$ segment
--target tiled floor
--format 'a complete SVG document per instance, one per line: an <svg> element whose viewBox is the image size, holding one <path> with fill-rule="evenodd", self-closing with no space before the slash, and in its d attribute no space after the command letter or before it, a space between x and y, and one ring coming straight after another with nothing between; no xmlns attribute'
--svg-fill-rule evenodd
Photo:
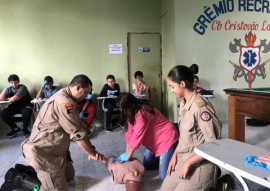
<svg viewBox="0 0 270 191"><path fill-rule="evenodd" d="M110 191L124 191L125 189L124 185L116 184L112 181L112 178L105 165L96 161L88 161L86 155L81 151L76 143L72 141L71 146L71 152L74 166L76 171L75 183L69 185L69 191L99 191L103 190ZM1 127L0 130L0 185L4 182L4 176L7 170L12 167L17 163L26 164L22 156L20 148L20 143L24 140L24 136L20 134L11 139L7 138L5 135L8 131L7 127ZM103 131L105 130L99 125L94 135L90 138L92 142L100 152L107 156L113 155L117 156L125 151L125 145L124 136L122 133L120 128L115 129L110 133ZM263 127L252 127L246 126L246 142L261 147L265 148L270 150L270 143L269 136L270 130L269 126ZM159 180L157 171L146 171L144 179L144 190L159 191L162 182ZM143 157L144 148L143 146L135 152L135 156L141 160ZM223 129L223 138L227 138L227 124L224 122Z"/></svg>

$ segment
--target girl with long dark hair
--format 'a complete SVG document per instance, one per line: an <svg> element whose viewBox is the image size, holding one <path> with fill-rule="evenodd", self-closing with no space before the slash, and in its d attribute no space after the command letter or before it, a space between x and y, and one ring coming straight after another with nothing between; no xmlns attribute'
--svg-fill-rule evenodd
<svg viewBox="0 0 270 191"><path fill-rule="evenodd" d="M144 154L144 159L143 163L146 169L152 169L156 167L156 163L159 168L159 175L162 180L165 178L167 170L168 165L175 148L177 144L178 136L179 136L177 130L171 122L157 109L151 105L149 101L141 99L137 99L136 97L129 93L123 93L118 96L117 100L117 104L120 110L120 122L124 128L125 135L126 141L126 152L121 155L116 159L122 162L124 162L131 158L135 150L142 144L147 148Z"/></svg>

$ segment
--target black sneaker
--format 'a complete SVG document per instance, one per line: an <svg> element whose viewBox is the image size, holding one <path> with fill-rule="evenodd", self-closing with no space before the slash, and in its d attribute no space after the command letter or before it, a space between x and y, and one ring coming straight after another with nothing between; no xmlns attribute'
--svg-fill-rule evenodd
<svg viewBox="0 0 270 191"><path fill-rule="evenodd" d="M118 126L119 122L119 120L118 119L115 119L111 120L112 127L113 126Z"/></svg>
<svg viewBox="0 0 270 191"><path fill-rule="evenodd" d="M29 133L28 129L24 129L23 132L23 133L25 137L29 137L30 135L30 131Z"/></svg>
<svg viewBox="0 0 270 191"><path fill-rule="evenodd" d="M20 129L18 127L14 129L13 129L8 133L6 135L11 138L15 136L19 131L20 133Z"/></svg>
<svg viewBox="0 0 270 191"><path fill-rule="evenodd" d="M106 126L105 130L108 132L111 132L112 130L110 126Z"/></svg>

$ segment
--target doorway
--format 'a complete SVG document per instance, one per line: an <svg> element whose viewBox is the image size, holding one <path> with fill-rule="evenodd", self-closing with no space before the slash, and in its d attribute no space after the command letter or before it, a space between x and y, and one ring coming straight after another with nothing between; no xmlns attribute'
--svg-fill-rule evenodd
<svg viewBox="0 0 270 191"><path fill-rule="evenodd" d="M162 101L162 73L161 54L162 56L161 47L161 37L160 33L150 33L147 32L143 33L128 33L127 43L128 49L128 54L127 58L128 62L128 69L129 91L131 93L133 93L132 86L135 81L134 74L137 71L142 71L144 75L144 80L152 85L157 90L153 99L152 102L156 108L157 107L162 113L163 108Z"/></svg>

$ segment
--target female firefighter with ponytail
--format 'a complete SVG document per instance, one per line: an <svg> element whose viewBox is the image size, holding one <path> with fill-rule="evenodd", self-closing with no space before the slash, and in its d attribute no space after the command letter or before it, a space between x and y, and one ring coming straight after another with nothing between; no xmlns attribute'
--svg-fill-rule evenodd
<svg viewBox="0 0 270 191"><path fill-rule="evenodd" d="M221 138L221 124L215 113L213 106L203 97L194 90L193 83L193 75L198 72L198 68L194 70L194 66L189 68L183 65L177 65L169 71L167 78L167 82L171 90L171 92L175 94L177 98L183 98L180 104L179 115L179 125L180 133L179 142L170 161L167 172L167 175L162 185L161 191L185 191L189 190L204 191L215 185L217 177L216 174L218 168L215 164L211 163L193 152L196 146L207 142L211 142Z"/></svg>

